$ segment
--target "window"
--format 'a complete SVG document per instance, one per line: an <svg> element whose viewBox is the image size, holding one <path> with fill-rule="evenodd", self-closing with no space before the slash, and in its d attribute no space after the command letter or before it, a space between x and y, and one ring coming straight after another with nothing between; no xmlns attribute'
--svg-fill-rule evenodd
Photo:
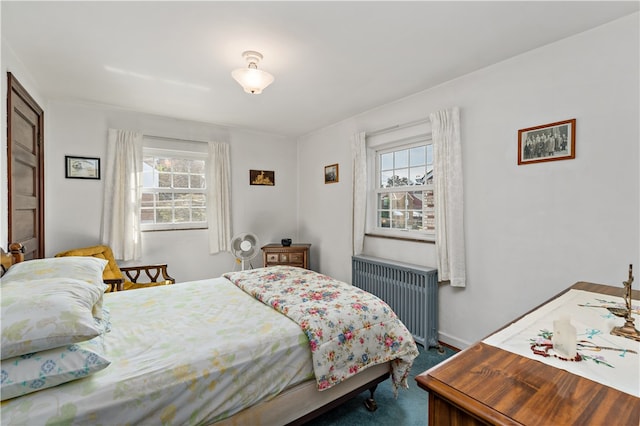
<svg viewBox="0 0 640 426"><path fill-rule="evenodd" d="M435 235L435 215L433 173L433 147L431 141L423 138L422 140L409 144L390 143L380 147L375 151L376 170L375 175L375 231L379 233L426 239Z"/></svg>
<svg viewBox="0 0 640 426"><path fill-rule="evenodd" d="M141 217L142 230L154 230L204 228L207 226L206 211L206 183L205 174L207 157L205 153L144 147L142 184Z"/></svg>

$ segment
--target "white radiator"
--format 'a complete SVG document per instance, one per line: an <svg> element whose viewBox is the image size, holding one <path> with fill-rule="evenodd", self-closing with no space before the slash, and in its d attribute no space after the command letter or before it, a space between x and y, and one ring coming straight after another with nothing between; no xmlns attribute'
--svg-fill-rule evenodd
<svg viewBox="0 0 640 426"><path fill-rule="evenodd" d="M352 256L352 284L357 287L375 295L385 301L390 306L413 335L416 341L426 347L440 347L438 340L438 292L437 273L436 269L387 260L363 255Z"/></svg>

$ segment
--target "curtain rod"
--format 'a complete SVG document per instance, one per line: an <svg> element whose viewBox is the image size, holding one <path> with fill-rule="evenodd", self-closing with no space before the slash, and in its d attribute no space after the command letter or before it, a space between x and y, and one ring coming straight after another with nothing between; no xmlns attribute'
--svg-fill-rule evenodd
<svg viewBox="0 0 640 426"><path fill-rule="evenodd" d="M414 126L430 122L430 118L424 118L426 119L421 119L401 124L394 125L386 128L380 129L370 132L366 132L366 137L374 136L405 128Z"/></svg>
<svg viewBox="0 0 640 426"><path fill-rule="evenodd" d="M161 136L151 135L147 134L143 134L143 137L151 138L156 139L172 141L188 142L203 143L207 143L208 145L208 142L204 141L193 140L189 139L177 138Z"/></svg>

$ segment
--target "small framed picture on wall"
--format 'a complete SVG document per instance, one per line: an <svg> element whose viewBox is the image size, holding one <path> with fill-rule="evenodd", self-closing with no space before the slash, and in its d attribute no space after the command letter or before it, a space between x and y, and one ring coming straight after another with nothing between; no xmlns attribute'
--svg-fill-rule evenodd
<svg viewBox="0 0 640 426"><path fill-rule="evenodd" d="M275 171L257 170L250 170L250 185L254 185L275 186Z"/></svg>
<svg viewBox="0 0 640 426"><path fill-rule="evenodd" d="M518 131L518 165L551 161L571 159L575 159L575 139L576 119L572 119L523 129Z"/></svg>
<svg viewBox="0 0 640 426"><path fill-rule="evenodd" d="M335 183L339 182L339 164L334 164L326 166L325 165L324 172L324 178L325 184Z"/></svg>
<svg viewBox="0 0 640 426"><path fill-rule="evenodd" d="M65 178L86 179L93 179L100 180L100 158L65 156Z"/></svg>

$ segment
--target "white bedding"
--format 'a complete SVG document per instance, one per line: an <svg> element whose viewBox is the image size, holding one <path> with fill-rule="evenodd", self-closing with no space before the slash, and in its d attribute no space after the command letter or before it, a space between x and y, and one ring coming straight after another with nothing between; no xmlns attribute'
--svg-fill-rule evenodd
<svg viewBox="0 0 640 426"><path fill-rule="evenodd" d="M247 295L223 277L168 286L105 294L104 301L111 311L112 330L104 338L104 356L112 362L109 367L89 377L2 402L1 424L5 425L16 424L33 425L57 422L68 424L206 424L225 418L265 398L269 399L284 389L314 377L307 337L294 322Z"/></svg>

